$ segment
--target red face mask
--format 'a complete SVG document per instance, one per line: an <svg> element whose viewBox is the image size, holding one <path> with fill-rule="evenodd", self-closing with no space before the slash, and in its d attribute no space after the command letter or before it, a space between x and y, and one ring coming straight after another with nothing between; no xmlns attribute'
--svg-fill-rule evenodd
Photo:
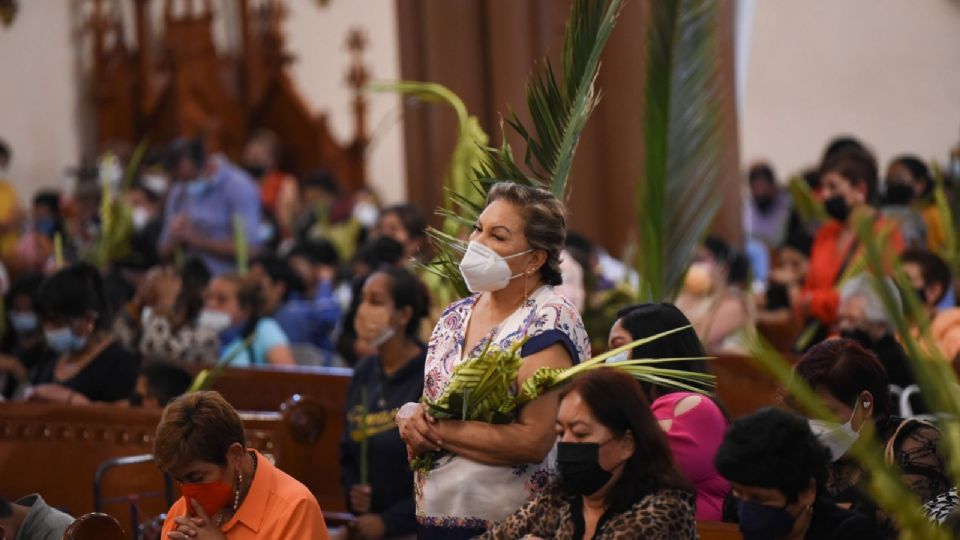
<svg viewBox="0 0 960 540"><path fill-rule="evenodd" d="M180 489L183 496L190 500L196 500L206 513L208 518L212 518L216 513L222 509L234 499L234 491L231 485L219 480L213 482L180 484Z"/></svg>

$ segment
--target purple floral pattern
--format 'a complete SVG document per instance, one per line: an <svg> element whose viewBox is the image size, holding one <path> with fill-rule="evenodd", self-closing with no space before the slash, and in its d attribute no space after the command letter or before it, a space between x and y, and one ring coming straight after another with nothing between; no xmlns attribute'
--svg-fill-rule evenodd
<svg viewBox="0 0 960 540"><path fill-rule="evenodd" d="M459 456L450 456L428 473L418 472L415 477L418 519L421 526L451 528L490 526L506 517L539 493L555 474L552 452L542 463L497 467L477 464ZM452 304L443 312L434 330L428 346L425 370L425 397L436 401L445 391L455 367L465 360L479 355L490 340L496 347L507 348L524 337L533 338L545 332L558 331L566 336L576 355L572 360L576 363L589 359L591 353L589 338L577 309L552 287L545 286L536 291L513 313L481 339L468 354L464 354L465 336L472 312L480 295L469 297Z"/></svg>
<svg viewBox="0 0 960 540"><path fill-rule="evenodd" d="M525 336L533 337L549 330L558 330L566 334L576 349L578 357L575 362L587 360L590 356L590 341L580 316L575 307L566 298L555 291L553 287L545 286L534 293L511 315L499 325L495 327L474 346L469 355L463 355L466 330L474 307L480 295L473 295L452 304L444 311L435 327L428 346L425 370L425 385L424 396L432 400L438 400L448 384L453 369L464 360L479 355L492 337L497 347L506 348Z"/></svg>

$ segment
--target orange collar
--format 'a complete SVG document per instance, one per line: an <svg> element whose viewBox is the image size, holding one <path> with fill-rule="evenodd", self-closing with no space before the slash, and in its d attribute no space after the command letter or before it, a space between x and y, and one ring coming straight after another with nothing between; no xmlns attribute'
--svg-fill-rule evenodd
<svg viewBox="0 0 960 540"><path fill-rule="evenodd" d="M254 532L258 532L266 512L266 508L274 482L274 478L276 470L274 465L255 449L254 454L257 460L256 469L253 480L246 496L235 514L221 530L227 532L239 522Z"/></svg>

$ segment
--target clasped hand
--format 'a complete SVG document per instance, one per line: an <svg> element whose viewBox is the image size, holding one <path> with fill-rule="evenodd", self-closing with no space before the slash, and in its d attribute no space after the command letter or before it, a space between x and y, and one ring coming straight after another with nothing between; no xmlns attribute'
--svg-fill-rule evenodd
<svg viewBox="0 0 960 540"><path fill-rule="evenodd" d="M419 404L412 416L405 418L398 416L397 421L401 437L407 445L408 459L413 459L424 453L441 450L443 443L437 429L437 420L426 413L424 404Z"/></svg>
<svg viewBox="0 0 960 540"><path fill-rule="evenodd" d="M198 502L192 499L188 499L195 513L193 517L187 516L178 517L174 520L177 525L176 530L169 532L167 536L172 540L226 540L225 535L214 525L209 517Z"/></svg>

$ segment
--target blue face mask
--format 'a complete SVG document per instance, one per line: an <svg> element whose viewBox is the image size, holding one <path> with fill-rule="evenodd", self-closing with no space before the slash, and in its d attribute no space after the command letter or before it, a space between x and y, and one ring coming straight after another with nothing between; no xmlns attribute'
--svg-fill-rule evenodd
<svg viewBox="0 0 960 540"><path fill-rule="evenodd" d="M38 327L38 318L35 312L23 312L11 311L9 314L9 320L11 325L17 334L26 334L36 331Z"/></svg>
<svg viewBox="0 0 960 540"><path fill-rule="evenodd" d="M48 236L53 234L55 230L56 226L56 222L51 218L43 218L35 220L34 225L35 230L40 233Z"/></svg>
<svg viewBox="0 0 960 540"><path fill-rule="evenodd" d="M773 507L750 501L745 501L737 499L737 504L739 519L739 528L744 540L768 540L782 538L793 530L796 518L783 507Z"/></svg>
<svg viewBox="0 0 960 540"><path fill-rule="evenodd" d="M195 198L202 197L208 189L209 183L207 179L203 177L199 177L186 183L186 191L190 197Z"/></svg>
<svg viewBox="0 0 960 540"><path fill-rule="evenodd" d="M86 344L86 337L76 336L68 326L65 326L54 330L45 330L44 334L49 347L55 351L61 354L78 351L84 348Z"/></svg>

